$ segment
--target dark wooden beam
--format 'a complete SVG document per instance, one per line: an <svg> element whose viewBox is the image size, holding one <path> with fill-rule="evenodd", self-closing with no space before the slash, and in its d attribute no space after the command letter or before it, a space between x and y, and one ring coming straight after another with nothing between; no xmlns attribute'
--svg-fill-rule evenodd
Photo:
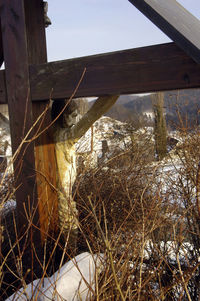
<svg viewBox="0 0 200 301"><path fill-rule="evenodd" d="M2 37L2 33L1 26L0 27L0 67L1 67L4 61L3 48ZM0 19L0 23L1 25L1 20Z"/></svg>
<svg viewBox="0 0 200 301"><path fill-rule="evenodd" d="M129 0L130 4L131 3L138 9L159 28L180 47L191 57L198 63L200 63L200 40L199 36L200 30L200 21L194 16L189 12L175 0Z"/></svg>
<svg viewBox="0 0 200 301"><path fill-rule="evenodd" d="M35 140L35 160L38 196L38 205L42 240L44 241L45 233L51 232L51 236L55 232L57 225L57 193L54 187L56 187L56 167L53 136L52 129L50 128L41 135ZM43 0L30 0L24 2L25 6L26 25L27 31L28 50L29 64L39 64L47 62L46 39L45 32L44 17ZM50 101L40 101L38 102L33 102L32 105L33 119L35 122L48 105ZM49 109L46 113L42 123L38 123L37 127L41 131L51 123L51 113Z"/></svg>
<svg viewBox="0 0 200 301"><path fill-rule="evenodd" d="M82 83L76 94L77 97L99 96L109 94L128 94L181 89L200 88L200 66L195 62L177 46L173 43L168 43L159 45L145 47L92 56L37 65L30 66L31 93L33 101L39 101L43 99L49 99L51 94L56 99L70 97L80 78L85 67L86 73ZM5 90L4 71L0 71L0 103L5 103Z"/></svg>
<svg viewBox="0 0 200 301"><path fill-rule="evenodd" d="M196 63L178 47L173 43L159 45L146 47L99 55L92 56L45 64L38 66L30 66L31 87L32 99L35 100L49 98L52 91L52 98L58 99L65 97L70 97L80 78L85 67L86 69L86 74L76 94L77 97L96 96L106 95L140 93L156 91L179 89L183 89L200 87L200 66Z"/></svg>
<svg viewBox="0 0 200 301"><path fill-rule="evenodd" d="M28 131L32 126L32 104L30 98L29 68L26 35L26 31L24 11L24 0L16 0L8 1L0 0L0 9L3 45L5 64L6 91L8 103L10 123L12 147L13 154L18 153L14 160L14 167L16 194L18 218L18 227L19 233L24 233L27 229L29 222L27 218L25 210L29 213L34 212L33 222L38 223L37 197L37 193L35 171L34 146L33 142L28 143L26 142L19 148ZM33 234L33 239L39 243L40 240L38 231L37 233Z"/></svg>

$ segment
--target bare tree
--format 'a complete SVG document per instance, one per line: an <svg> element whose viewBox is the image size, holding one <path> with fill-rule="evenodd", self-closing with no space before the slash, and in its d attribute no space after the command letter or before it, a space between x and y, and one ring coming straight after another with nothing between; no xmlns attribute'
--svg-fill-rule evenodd
<svg viewBox="0 0 200 301"><path fill-rule="evenodd" d="M158 157L158 160L162 160L165 156L167 152L167 137L166 122L164 114L164 94L161 92L160 91L159 93L152 95L152 100L155 118L154 132L155 138L155 143L156 153Z"/></svg>

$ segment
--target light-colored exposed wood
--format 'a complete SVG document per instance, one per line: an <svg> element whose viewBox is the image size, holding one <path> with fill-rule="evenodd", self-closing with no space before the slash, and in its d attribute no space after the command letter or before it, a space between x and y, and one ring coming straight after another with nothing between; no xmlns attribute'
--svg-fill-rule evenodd
<svg viewBox="0 0 200 301"><path fill-rule="evenodd" d="M45 233L53 234L56 230L58 221L57 214L57 204L56 177L56 168L54 144L52 129L50 128L41 135L35 140L35 166L37 183L38 199L38 205L40 225L42 241L44 242L45 237ZM26 27L28 47L28 52L29 64L39 64L47 62L46 41L44 19L43 0L30 0L25 2ZM33 102L32 103L33 120L35 121L43 112L49 104L49 100L45 101L41 101L37 103ZM39 121L40 128L39 131L41 131L51 123L51 114L50 110L47 110L45 116L42 120L42 125Z"/></svg>

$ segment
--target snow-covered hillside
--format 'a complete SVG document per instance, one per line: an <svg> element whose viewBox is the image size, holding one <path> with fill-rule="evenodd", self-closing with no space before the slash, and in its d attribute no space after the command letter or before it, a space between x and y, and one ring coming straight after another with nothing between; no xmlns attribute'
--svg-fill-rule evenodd
<svg viewBox="0 0 200 301"><path fill-rule="evenodd" d="M94 123L93 127L89 129L83 137L77 142L76 147L77 155L80 157L86 158L90 160L90 166L93 167L97 166L99 160L111 157L113 152L117 150L125 150L127 146L132 142L130 136L135 129L128 124L108 117L103 116L99 120Z"/></svg>
<svg viewBox="0 0 200 301"><path fill-rule="evenodd" d="M127 123L121 122L112 118L103 116L93 124L93 149L100 157L102 154L102 141L106 139L108 143L108 147L112 149L118 146L124 149L125 145L130 142L130 135L131 127ZM92 129L89 129L86 133L78 142L76 146L76 149L78 153L90 152L91 150Z"/></svg>

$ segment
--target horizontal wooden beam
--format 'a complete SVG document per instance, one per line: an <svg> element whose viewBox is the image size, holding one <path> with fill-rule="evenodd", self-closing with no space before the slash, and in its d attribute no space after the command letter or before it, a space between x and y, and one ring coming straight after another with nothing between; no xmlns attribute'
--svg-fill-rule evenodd
<svg viewBox="0 0 200 301"><path fill-rule="evenodd" d="M51 92L54 99L66 98L71 96L82 74L85 67L87 69L83 80L77 92L76 97L88 97L117 94L129 94L180 89L196 88L200 87L200 66L196 63L178 47L173 43L168 43L159 45L151 46L128 50L67 60L38 65L34 65L30 66L30 70L31 92L33 101L39 101L50 98ZM0 103L5 103L5 87L3 71L0 71Z"/></svg>
<svg viewBox="0 0 200 301"><path fill-rule="evenodd" d="M70 97L80 78L85 67L86 73L76 95L78 97L83 97L107 95L141 93L155 91L193 88L200 87L200 66L196 63L179 48L173 43L159 45L146 47L129 50L115 52L106 54L90 56L81 58L45 64L38 66L31 66L30 71L32 98L34 100L48 98L52 90L52 98Z"/></svg>
<svg viewBox="0 0 200 301"><path fill-rule="evenodd" d="M200 21L182 6L175 0L128 0L159 28L180 47L191 57L198 63L200 63L200 35L199 37L200 29Z"/></svg>

